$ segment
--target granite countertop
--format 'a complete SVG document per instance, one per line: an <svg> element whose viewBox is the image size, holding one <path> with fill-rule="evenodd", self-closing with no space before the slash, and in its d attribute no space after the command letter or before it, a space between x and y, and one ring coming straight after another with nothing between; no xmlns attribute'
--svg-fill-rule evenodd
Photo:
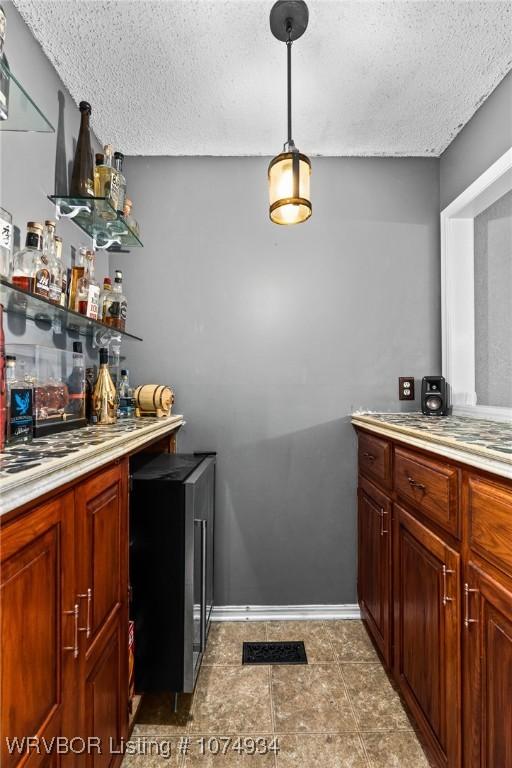
<svg viewBox="0 0 512 768"><path fill-rule="evenodd" d="M512 477L512 423L494 421L463 416L429 417L417 412L411 413L385 413L357 412L351 416L354 424L382 434L387 434L403 441L480 468L508 477Z"/></svg>
<svg viewBox="0 0 512 768"><path fill-rule="evenodd" d="M129 453L179 427L185 422L182 415L172 415L165 418L150 417L123 419L111 426L91 426L36 439L30 443L8 446L0 456L0 515L12 510L123 455Z"/></svg>

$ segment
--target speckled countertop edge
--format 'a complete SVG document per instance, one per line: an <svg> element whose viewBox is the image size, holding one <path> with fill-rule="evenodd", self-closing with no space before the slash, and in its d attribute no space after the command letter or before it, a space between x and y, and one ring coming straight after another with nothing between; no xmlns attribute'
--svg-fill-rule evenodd
<svg viewBox="0 0 512 768"><path fill-rule="evenodd" d="M383 433L389 433L412 438L419 442L423 442L435 446L450 448L452 458L459 458L460 461L492 471L512 477L512 455L501 452L479 445L468 443L445 434L441 435L411 426L386 421L386 416L394 417L403 416L417 417L422 414L414 413L360 413L352 413L352 423L364 427L374 428ZM480 458L487 463L483 466L471 461L471 457ZM506 467L505 472L500 471L502 467ZM452 417L441 417L448 420Z"/></svg>
<svg viewBox="0 0 512 768"><path fill-rule="evenodd" d="M60 457L43 463L38 466L0 480L0 516L26 504L51 491L135 450L152 441L182 426L185 422L183 415L173 415L168 417L159 419L147 417L148 423L134 431L122 432L98 445L88 445L64 458Z"/></svg>

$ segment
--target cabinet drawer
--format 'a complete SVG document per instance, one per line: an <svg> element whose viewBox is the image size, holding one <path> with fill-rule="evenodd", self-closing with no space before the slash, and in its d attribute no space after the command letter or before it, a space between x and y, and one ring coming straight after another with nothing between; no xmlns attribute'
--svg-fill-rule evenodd
<svg viewBox="0 0 512 768"><path fill-rule="evenodd" d="M458 538L460 533L459 524L458 493L459 478L457 469L439 461L427 459L414 452L399 448L395 448L394 474L395 490L401 496L410 502L434 522Z"/></svg>
<svg viewBox="0 0 512 768"><path fill-rule="evenodd" d="M468 503L469 541L470 547L484 558L512 577L512 487L477 476L468 476Z"/></svg>
<svg viewBox="0 0 512 768"><path fill-rule="evenodd" d="M391 445L388 441L379 438L375 436L360 432L359 435L358 454L359 468L362 473L387 487L391 487Z"/></svg>

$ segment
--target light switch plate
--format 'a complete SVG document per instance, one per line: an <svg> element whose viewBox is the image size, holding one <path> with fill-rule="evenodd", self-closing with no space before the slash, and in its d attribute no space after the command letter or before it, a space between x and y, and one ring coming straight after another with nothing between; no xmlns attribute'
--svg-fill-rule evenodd
<svg viewBox="0 0 512 768"><path fill-rule="evenodd" d="M414 382L414 377L399 377L399 400L409 400L411 401L415 399Z"/></svg>

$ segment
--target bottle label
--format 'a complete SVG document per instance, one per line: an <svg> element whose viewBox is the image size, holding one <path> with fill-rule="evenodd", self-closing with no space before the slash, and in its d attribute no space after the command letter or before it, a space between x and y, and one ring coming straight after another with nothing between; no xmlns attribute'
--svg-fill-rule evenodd
<svg viewBox="0 0 512 768"><path fill-rule="evenodd" d="M120 182L119 174L114 170L111 175L110 184L110 190L109 195L111 204L115 211L119 206Z"/></svg>
<svg viewBox="0 0 512 768"><path fill-rule="evenodd" d="M50 282L50 274L48 268L41 268L36 271L34 278L34 294L47 298L48 298L49 294Z"/></svg>
<svg viewBox="0 0 512 768"><path fill-rule="evenodd" d="M119 315L122 320L125 321L127 316L127 302L125 301L121 301L120 304L120 308Z"/></svg>
<svg viewBox="0 0 512 768"><path fill-rule="evenodd" d="M112 301L108 307L107 311L107 315L112 318L116 319L120 317L120 302L116 301Z"/></svg>
<svg viewBox="0 0 512 768"><path fill-rule="evenodd" d="M60 304L61 302L61 286L57 283L52 280L49 287L49 299L54 302Z"/></svg>
<svg viewBox="0 0 512 768"><path fill-rule="evenodd" d="M12 224L4 219L0 217L0 247L6 248L9 252L12 250L13 228Z"/></svg>
<svg viewBox="0 0 512 768"><path fill-rule="evenodd" d="M88 295L86 313L87 317L93 319L97 319L98 316L100 291L99 286L91 285L89 286Z"/></svg>
<svg viewBox="0 0 512 768"><path fill-rule="evenodd" d="M20 440L32 437L33 421L33 397L31 388L12 388L10 391L10 440Z"/></svg>

